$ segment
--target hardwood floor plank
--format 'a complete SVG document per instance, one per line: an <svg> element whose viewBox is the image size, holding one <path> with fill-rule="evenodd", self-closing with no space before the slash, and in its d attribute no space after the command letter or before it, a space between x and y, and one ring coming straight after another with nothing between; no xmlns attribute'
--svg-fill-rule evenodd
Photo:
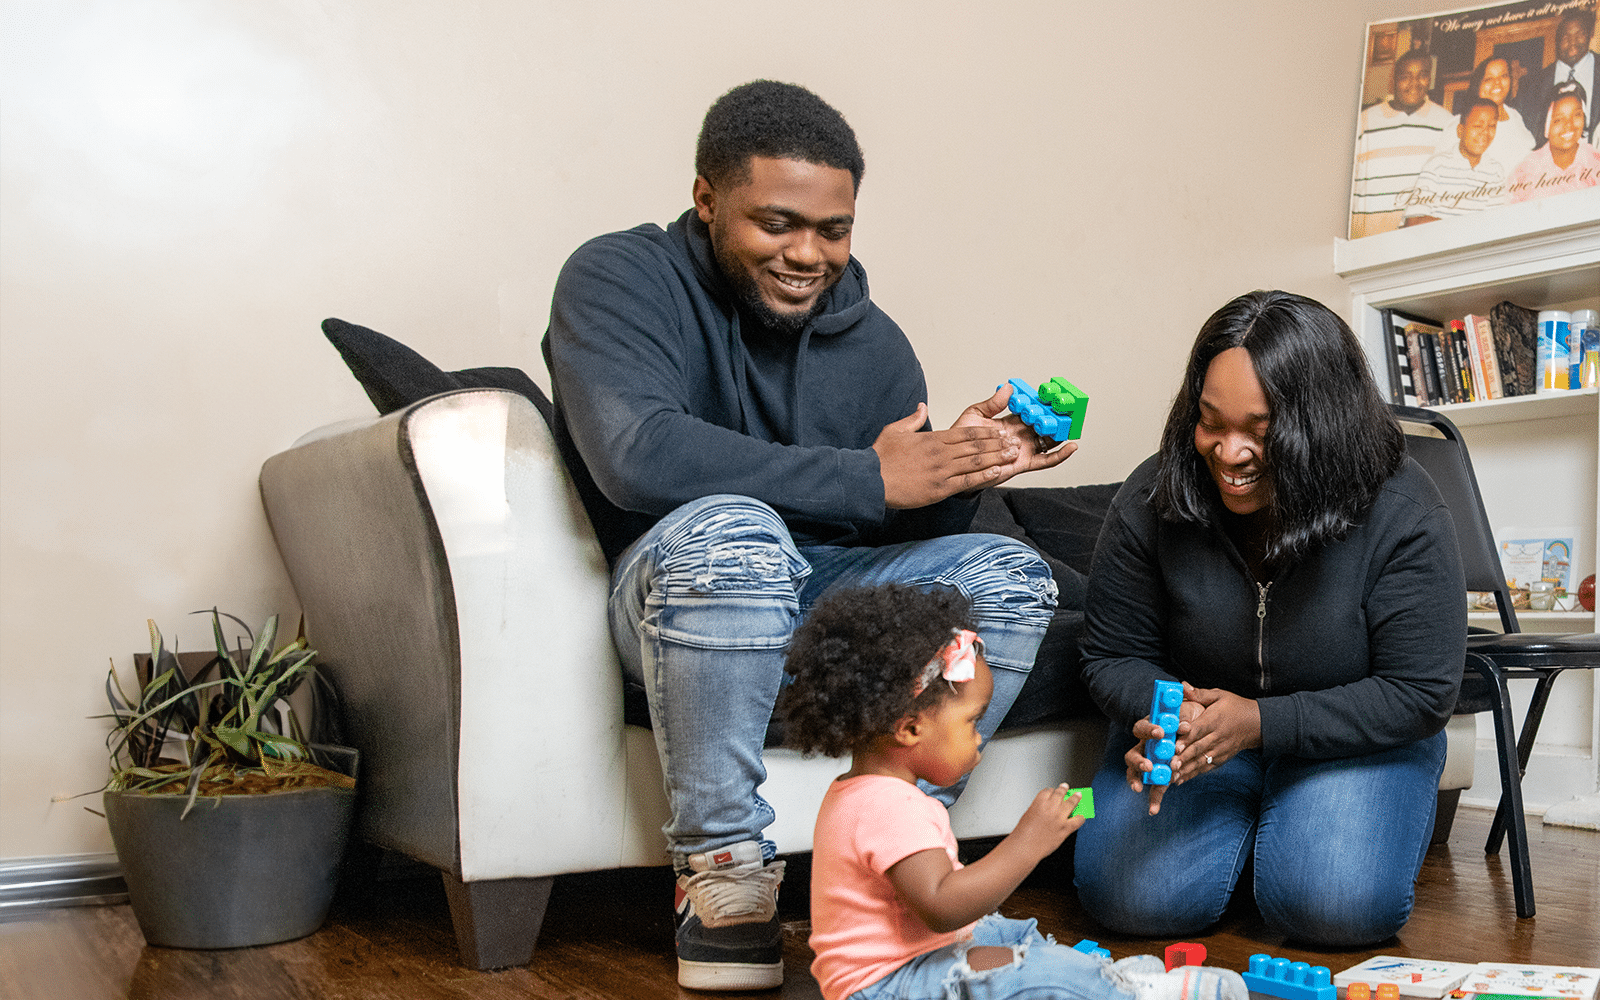
<svg viewBox="0 0 1600 1000"><path fill-rule="evenodd" d="M0 1000L512 1000L678 1000L716 995L679 990L675 982L670 871L664 868L593 873L557 879L538 948L528 967L490 972L471 971L461 964L438 875L418 868L414 877L348 880L325 927L306 939L258 948L203 952L146 947L129 906L77 907L36 912L0 922ZM1600 832L1530 825L1538 914L1528 921L1515 919L1507 859L1482 854L1490 813L1462 809L1449 845L1430 850L1423 867L1413 918L1399 937L1367 949L1332 951L1300 948L1268 933L1250 901L1238 900L1216 927L1194 939L1208 948L1208 964L1244 969L1251 954L1261 952L1343 969L1377 953L1469 962L1485 960L1600 965ZM1081 908L1071 887L1068 857L1049 859L1001 909L1008 915L1038 917L1041 930L1067 945L1089 937L1120 958L1139 953L1161 954L1170 940L1127 937L1106 932ZM808 857L792 858L779 908L784 930L786 977L782 990L719 995L756 1000L819 1000L821 994L809 974Z"/></svg>

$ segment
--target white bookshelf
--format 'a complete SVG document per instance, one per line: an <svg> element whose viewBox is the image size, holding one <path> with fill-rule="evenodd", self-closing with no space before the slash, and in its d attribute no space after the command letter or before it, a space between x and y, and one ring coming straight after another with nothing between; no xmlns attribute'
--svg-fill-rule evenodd
<svg viewBox="0 0 1600 1000"><path fill-rule="evenodd" d="M1334 269L1351 287L1350 319L1381 387L1388 387L1387 338L1378 310L1388 307L1447 322L1470 313L1486 315L1496 303L1506 299L1531 309L1600 309L1600 187L1354 240L1334 240ZM1570 527L1574 530L1573 583L1596 571L1600 548L1600 392L1591 389L1438 407L1464 431L1490 520L1496 529ZM1600 671L1571 671L1559 677L1523 784L1530 812L1600 790ZM1492 737L1482 718L1474 788L1465 795L1469 800L1493 805L1499 793ZM1593 613L1520 611L1517 618L1525 631L1595 631ZM1519 719L1527 700L1526 684L1513 688Z"/></svg>

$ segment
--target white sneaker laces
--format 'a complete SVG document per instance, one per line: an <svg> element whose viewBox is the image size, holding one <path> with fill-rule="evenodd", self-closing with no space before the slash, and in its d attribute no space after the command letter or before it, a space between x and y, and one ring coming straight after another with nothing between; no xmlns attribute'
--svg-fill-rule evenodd
<svg viewBox="0 0 1600 1000"><path fill-rule="evenodd" d="M683 888L702 924L709 928L770 920L775 913L777 893L786 863L778 861L767 865L701 872L688 877L683 884Z"/></svg>

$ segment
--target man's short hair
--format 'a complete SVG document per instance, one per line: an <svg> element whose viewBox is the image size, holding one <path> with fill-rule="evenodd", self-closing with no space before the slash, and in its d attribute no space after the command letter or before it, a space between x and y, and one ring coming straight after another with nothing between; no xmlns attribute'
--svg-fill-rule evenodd
<svg viewBox="0 0 1600 1000"><path fill-rule="evenodd" d="M1393 68L1393 75L1397 80L1401 74L1403 65L1414 60L1423 64L1431 82L1433 66L1433 59L1426 49L1414 48L1400 56L1396 61Z"/></svg>
<svg viewBox="0 0 1600 1000"><path fill-rule="evenodd" d="M1487 107L1494 111L1497 123L1499 117L1500 105L1488 98L1477 97L1469 101L1460 113L1460 121L1463 125L1470 112L1480 107Z"/></svg>
<svg viewBox="0 0 1600 1000"><path fill-rule="evenodd" d="M850 171L856 191L864 173L864 158L852 128L838 111L803 86L761 79L735 87L717 100L705 115L696 147L695 170L714 186L737 186L751 177L749 160L755 156L798 160Z"/></svg>
<svg viewBox="0 0 1600 1000"><path fill-rule="evenodd" d="M1574 8L1563 13L1557 24L1557 31L1565 22L1577 22L1592 39L1596 25L1596 14L1594 10L1583 8Z"/></svg>

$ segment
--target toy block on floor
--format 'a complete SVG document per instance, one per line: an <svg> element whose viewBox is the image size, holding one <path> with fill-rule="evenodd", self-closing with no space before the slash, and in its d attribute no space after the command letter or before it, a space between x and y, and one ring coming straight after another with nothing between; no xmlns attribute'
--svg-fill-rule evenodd
<svg viewBox="0 0 1600 1000"><path fill-rule="evenodd" d="M1098 942L1086 939L1082 939L1072 949L1088 955L1097 957L1110 958L1110 952L1106 949L1098 947Z"/></svg>
<svg viewBox="0 0 1600 1000"><path fill-rule="evenodd" d="M1249 971L1242 974L1247 988L1252 992L1289 1000L1335 1000L1338 991L1331 981L1331 971L1325 966L1312 966L1304 962L1291 962L1285 958L1276 958L1263 953L1249 956Z"/></svg>
<svg viewBox="0 0 1600 1000"><path fill-rule="evenodd" d="M1088 400L1087 396L1070 383L1061 378L1052 378L1036 392L1028 383L1018 379L1009 380L1012 391L1007 404L1008 409L1019 416L1025 424L1041 436L1059 442L1080 439Z"/></svg>
<svg viewBox="0 0 1600 1000"><path fill-rule="evenodd" d="M1146 785L1168 785L1171 781L1171 770L1170 763L1175 753L1175 742L1179 721L1178 711L1183 699L1182 684L1178 682L1156 680L1149 719L1164 732L1161 740L1147 740L1145 755L1154 765L1153 770L1144 776L1143 780Z"/></svg>
<svg viewBox="0 0 1600 1000"><path fill-rule="evenodd" d="M1166 970L1171 971L1176 968L1187 966L1200 966L1204 964L1207 952L1206 947L1202 944L1185 942L1171 945L1166 948L1164 954Z"/></svg>
<svg viewBox="0 0 1600 1000"><path fill-rule="evenodd" d="M1081 799L1068 818L1080 816L1091 819L1095 817L1093 792L1091 788L1084 788L1070 788L1062 799L1070 798L1072 794L1081 793Z"/></svg>

